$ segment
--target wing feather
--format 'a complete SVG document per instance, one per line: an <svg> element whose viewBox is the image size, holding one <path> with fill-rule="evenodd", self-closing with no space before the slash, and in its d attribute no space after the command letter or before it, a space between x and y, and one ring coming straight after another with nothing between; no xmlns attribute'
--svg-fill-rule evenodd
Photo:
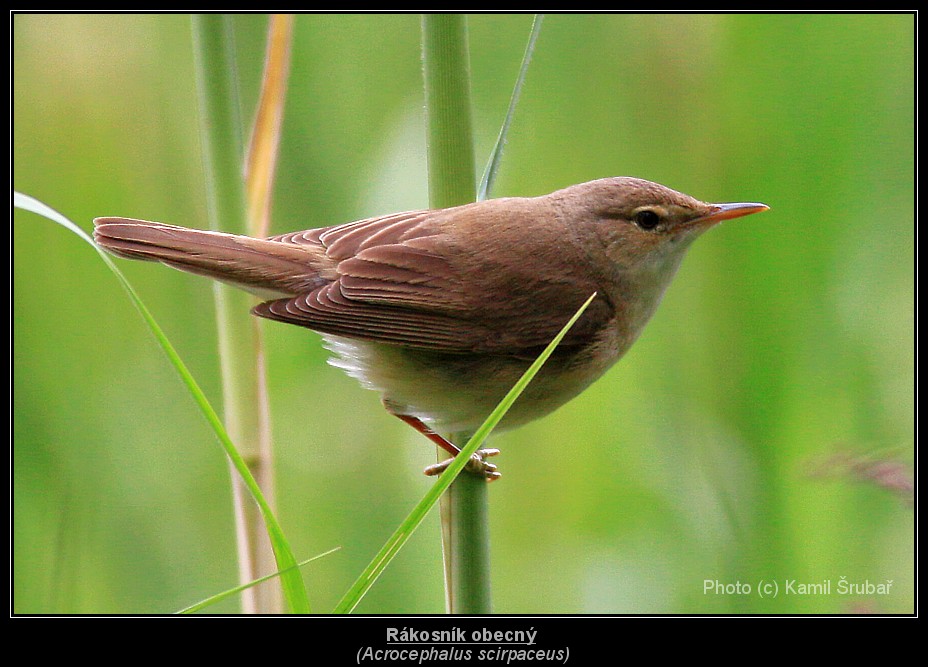
<svg viewBox="0 0 928 667"><path fill-rule="evenodd" d="M472 340L471 344L462 339L462 331L472 330L450 317L433 313L401 309L356 301L343 296L337 282L304 295L288 299L280 299L259 304L254 310L256 314L269 319L300 325L325 333L362 339L447 352L459 352L477 347Z"/></svg>
<svg viewBox="0 0 928 667"><path fill-rule="evenodd" d="M358 221L338 226L276 236L269 240L320 248L331 265L334 280L305 294L262 303L253 310L259 316L342 336L451 353L483 352L520 355L545 345L596 287L574 284L560 275L574 259L567 254L552 252L552 259L546 263L547 274L538 276L525 268L525 262L498 263L493 216L467 225L478 232L462 242L460 222L454 215L472 214L479 209L463 207L438 211L414 211ZM594 319L586 315L562 344L569 346L588 342L595 331L590 327ZM534 299L545 293L547 309L539 313ZM523 314L517 319L511 317L513 307ZM594 321L603 321L603 312L598 312ZM594 303L592 310L607 306Z"/></svg>

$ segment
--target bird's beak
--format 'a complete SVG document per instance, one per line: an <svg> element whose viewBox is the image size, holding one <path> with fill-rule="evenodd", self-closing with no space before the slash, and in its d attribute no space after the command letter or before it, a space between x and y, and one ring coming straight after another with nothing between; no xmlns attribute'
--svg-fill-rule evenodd
<svg viewBox="0 0 928 667"><path fill-rule="evenodd" d="M694 225L702 227L708 227L716 224L724 220L740 217L768 210L770 206L760 203L745 203L730 203L714 204L710 205L710 212L705 215L688 222L687 226Z"/></svg>

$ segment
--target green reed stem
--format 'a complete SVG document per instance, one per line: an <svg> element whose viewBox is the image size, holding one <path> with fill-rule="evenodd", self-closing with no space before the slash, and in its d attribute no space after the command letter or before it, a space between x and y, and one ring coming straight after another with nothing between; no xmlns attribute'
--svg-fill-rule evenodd
<svg viewBox="0 0 928 667"><path fill-rule="evenodd" d="M462 14L423 15L422 22L422 38L425 98L427 113L429 190L431 208L443 208L476 201L475 157L473 142L468 42L466 18ZM442 531L447 609L450 613L482 614L491 612L491 590L489 578L489 538L487 484L486 479L462 473L441 498ZM457 437L457 445L467 442Z"/></svg>
<svg viewBox="0 0 928 667"><path fill-rule="evenodd" d="M229 15L193 15L194 52L199 106L200 131L207 190L209 222L212 229L244 234L249 231L243 170L244 153L235 61L232 20ZM224 420L227 430L265 493L270 494L273 488L269 455L269 416L266 407L266 389L259 332L250 311L255 297L217 282L214 286L223 392ZM277 570L287 570L293 563L280 561L280 553L268 539L260 513L256 512L237 476L233 475L233 490L238 538L240 580L245 584L269 572L269 564L276 560ZM281 612L280 595L275 581L242 591L243 610L252 613L277 613ZM298 600L302 583L296 570L280 578L291 609L309 611Z"/></svg>

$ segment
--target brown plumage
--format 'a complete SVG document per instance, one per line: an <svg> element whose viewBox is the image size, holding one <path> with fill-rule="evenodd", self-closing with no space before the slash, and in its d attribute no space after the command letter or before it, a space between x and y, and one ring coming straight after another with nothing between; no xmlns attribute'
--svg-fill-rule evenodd
<svg viewBox="0 0 928 667"><path fill-rule="evenodd" d="M97 218L94 235L98 245L122 257L156 261L244 288L266 299L252 310L259 316L320 331L340 358L332 362L380 393L390 412L449 431L467 431L477 427L539 352L593 292L597 297L507 417L504 426L513 426L546 414L577 394L616 361L634 341L653 312L692 239L719 221L767 209L763 204L707 204L654 183L632 178L609 178L573 186L542 197L496 199L448 209L406 212L329 227L258 239L122 218Z"/></svg>

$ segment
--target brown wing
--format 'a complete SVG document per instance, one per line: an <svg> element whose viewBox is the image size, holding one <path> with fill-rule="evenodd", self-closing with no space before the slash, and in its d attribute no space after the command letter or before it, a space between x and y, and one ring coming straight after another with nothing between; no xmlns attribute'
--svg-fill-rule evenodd
<svg viewBox="0 0 928 667"><path fill-rule="evenodd" d="M322 247L337 276L332 282L300 296L261 303L253 310L258 316L307 327L325 333L451 353L484 352L521 355L547 344L594 289L558 279L557 273L535 277L519 263L497 261L501 243L491 215L484 221L479 206L437 211L417 211L363 220L339 226L277 236L269 240ZM574 345L588 341L596 326L586 316L563 344ZM472 216L467 228L477 233L462 237L460 219L462 215ZM542 293L551 294L553 290L564 298L535 300ZM521 314L513 317L512 307Z"/></svg>

